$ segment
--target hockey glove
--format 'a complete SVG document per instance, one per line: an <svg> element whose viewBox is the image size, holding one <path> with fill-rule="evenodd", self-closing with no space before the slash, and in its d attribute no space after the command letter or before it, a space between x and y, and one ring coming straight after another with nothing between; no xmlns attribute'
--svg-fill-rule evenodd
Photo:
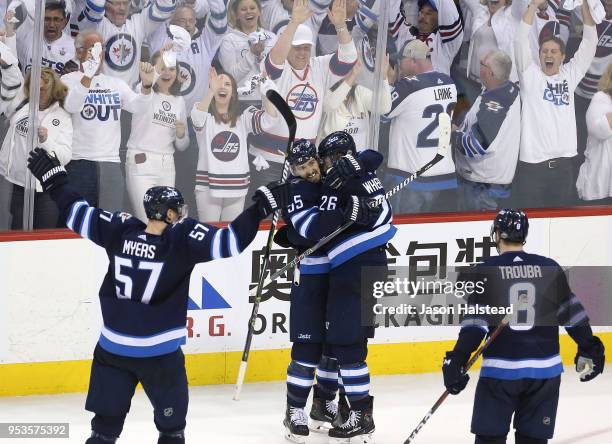
<svg viewBox="0 0 612 444"><path fill-rule="evenodd" d="M360 161L349 153L338 160L333 165L327 172L323 180L323 183L332 189L337 190L341 188L349 179L358 175L363 171L363 167Z"/></svg>
<svg viewBox="0 0 612 444"><path fill-rule="evenodd" d="M46 192L64 184L68 183L68 178L66 170L60 163L54 153L50 154L46 150L37 147L29 153L28 163L28 167L32 173L40 182L44 191Z"/></svg>
<svg viewBox="0 0 612 444"><path fill-rule="evenodd" d="M276 232L274 236L274 242L278 245L284 248L294 248L293 244L289 241L288 236L289 227L286 225L282 227L277 231Z"/></svg>
<svg viewBox="0 0 612 444"><path fill-rule="evenodd" d="M466 387L470 377L463 371L469 357L460 352L454 351L448 351L443 361L443 366L442 368L444 380L444 385L451 395L456 395L459 393Z"/></svg>
<svg viewBox="0 0 612 444"><path fill-rule="evenodd" d="M373 198L359 197L352 195L350 199L343 211L344 216L347 221L350 220L359 225L363 225L367 226L373 224L379 217L382 212L382 206L377 204L377 200Z"/></svg>
<svg viewBox="0 0 612 444"><path fill-rule="evenodd" d="M576 371L580 373L580 379L583 383L593 379L603 372L605 361L605 349L603 343L597 336L593 336L589 345L585 347L580 345L574 361L576 367Z"/></svg>
<svg viewBox="0 0 612 444"><path fill-rule="evenodd" d="M272 182L264 186L259 187L255 192L253 199L257 204L261 214L265 217L277 210L285 207L290 203L291 191L291 184L287 182Z"/></svg>

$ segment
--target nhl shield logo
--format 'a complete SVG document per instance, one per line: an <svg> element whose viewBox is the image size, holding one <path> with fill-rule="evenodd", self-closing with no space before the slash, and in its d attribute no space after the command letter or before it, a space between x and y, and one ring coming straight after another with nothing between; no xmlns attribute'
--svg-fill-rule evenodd
<svg viewBox="0 0 612 444"><path fill-rule="evenodd" d="M551 424L551 418L547 416L545 417L544 417L542 421L544 425L548 425L547 426Z"/></svg>
<svg viewBox="0 0 612 444"><path fill-rule="evenodd" d="M165 417L169 417L173 415L173 408L171 407L164 409L164 413L163 413Z"/></svg>

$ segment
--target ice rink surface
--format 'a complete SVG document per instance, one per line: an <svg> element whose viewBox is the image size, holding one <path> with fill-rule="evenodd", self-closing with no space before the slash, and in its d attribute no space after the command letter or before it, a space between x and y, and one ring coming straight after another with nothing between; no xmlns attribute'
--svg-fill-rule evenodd
<svg viewBox="0 0 612 444"><path fill-rule="evenodd" d="M232 401L233 386L227 385L190 388L190 403L185 442L196 444L242 444L253 443L284 444L282 422L285 406L285 384L280 382L245 384L240 402ZM612 369L608 368L603 375L588 383L580 383L573 368L567 366L563 375L555 438L548 443L555 444L612 444ZM377 444L401 444L443 391L442 374L424 374L374 377L371 384L374 400L375 436ZM0 398L0 422L70 422L70 439L38 439L0 440L17 444L34 443L83 443L89 435L91 414L83 410L85 393L63 395ZM449 397L418 435L415 444L466 444L474 442L469 430L472 405L477 374L473 374L468 388L458 396ZM152 417L152 409L143 391L138 389L127 418L123 434L117 443L144 444L156 444L157 436ZM328 442L325 435L312 433L306 443L320 444ZM512 435L507 443L515 443Z"/></svg>

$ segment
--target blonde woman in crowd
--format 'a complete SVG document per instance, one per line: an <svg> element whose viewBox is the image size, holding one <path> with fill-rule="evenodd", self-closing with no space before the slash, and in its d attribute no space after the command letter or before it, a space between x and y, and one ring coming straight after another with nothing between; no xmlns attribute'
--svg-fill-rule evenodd
<svg viewBox="0 0 612 444"><path fill-rule="evenodd" d="M126 167L126 186L133 213L140 219L146 222L147 218L142 203L142 197L148 189L154 186L174 186L176 176L174 158L175 149L182 151L189 147L189 136L186 130L187 126L187 113L184 99L180 95L180 83L177 75L178 69L177 64L169 68L164 64L163 50L152 55L151 62L159 75L152 89L153 96L149 108L146 112L132 114L130 137L127 144ZM163 48L170 49L170 45Z"/></svg>
<svg viewBox="0 0 612 444"><path fill-rule="evenodd" d="M27 143L30 107L29 102L31 76L28 72L23 88L10 100L6 101L6 96L2 94L2 110L11 123L0 151L0 173L8 182L12 183L12 191L10 203L10 212L12 216L11 229L23 229L23 209L27 159L30 149ZM65 111L64 104L68 91L57 74L51 68L42 68L41 77L37 140L38 146L50 152L54 152L62 165L71 161L73 128L70 114ZM55 203L48 194L43 192L41 186L37 181L35 194L33 228L57 228L59 211ZM21 79L15 58L7 63L8 58L13 56L2 50L0 61L2 69L2 82L8 84L14 80L19 82L13 85L12 90L19 87Z"/></svg>
<svg viewBox="0 0 612 444"><path fill-rule="evenodd" d="M586 115L586 120L588 135L585 156L585 161L580 168L577 184L578 195L582 200L589 201L603 199L601 203L612 204L612 188L612 64L609 64L607 69L600 79L598 92L594 94Z"/></svg>
<svg viewBox="0 0 612 444"><path fill-rule="evenodd" d="M232 26L230 32L223 37L219 53L219 59L223 69L233 77L240 87L262 71L261 64L276 42L276 35L270 31L262 28L260 19L261 15L261 6L259 0L231 0L229 7L229 19ZM251 101L261 99L257 88L248 96L240 96L240 100Z"/></svg>
<svg viewBox="0 0 612 444"><path fill-rule="evenodd" d="M334 131L345 131L353 136L358 152L367 148L369 128L370 124L368 112L376 110L381 114L387 114L391 109L391 90L388 80L389 56L385 55L382 70L385 74L384 82L377 108L373 103L373 91L363 86L357 84L357 80L363 69L362 63L359 59L349 74L343 79L331 86L330 91L325 97L323 104L324 116L319 128L318 141Z"/></svg>

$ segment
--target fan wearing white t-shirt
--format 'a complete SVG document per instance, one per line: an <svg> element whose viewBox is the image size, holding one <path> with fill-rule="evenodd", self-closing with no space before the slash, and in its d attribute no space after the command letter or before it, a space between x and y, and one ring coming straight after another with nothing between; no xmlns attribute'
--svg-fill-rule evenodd
<svg viewBox="0 0 612 444"><path fill-rule="evenodd" d="M184 98L180 96L180 83L178 79L178 63L171 67L166 66L162 57L163 51L154 53L150 61L159 73L159 77L153 86L152 100L147 112L137 113L132 116L130 137L127 143L126 166L126 185L133 213L142 221L147 220L142 202L142 198L148 189L155 186L169 186L174 187L176 175L174 157L175 148L183 152L189 145L189 136L187 132L187 116Z"/></svg>
<svg viewBox="0 0 612 444"><path fill-rule="evenodd" d="M123 80L100 73L103 61L102 36L94 31L83 31L75 38L76 52L80 62L80 70L64 75L61 80L70 89L65 102L65 110L72 114L73 132L73 147L72 160L66 167L73 185L91 206L102 207L112 211L123 210L124 180L120 162L119 149L121 141L121 115L123 110L136 114L145 112L149 109L152 97L151 90L155 69L148 63L140 63L141 94L135 94Z"/></svg>
<svg viewBox="0 0 612 444"><path fill-rule="evenodd" d="M596 52L597 34L587 2L583 2L582 9L584 21L582 41L573 58L568 63L562 64L565 57L565 45L558 37L550 37L543 40L540 47L540 65L534 63L529 43L529 35L538 6L547 0L532 0L517 30L515 40L515 57L519 78L522 103L519 163L514 182L515 188L513 196L517 198L516 205L523 207L555 207L573 204L576 198L574 159L577 155L577 134L574 104L574 91L587 71Z"/></svg>
<svg viewBox="0 0 612 444"><path fill-rule="evenodd" d="M209 74L209 89L207 95L200 101L195 104L191 112L191 116L199 148L195 190L198 212L198 219L207 222L231 221L243 210L250 178L247 149L247 138L249 134L259 134L263 129L276 125L276 111L268 104L264 94L264 108L268 111L260 110L252 106L240 114L236 82L231 75L224 73L218 75L212 67Z"/></svg>

